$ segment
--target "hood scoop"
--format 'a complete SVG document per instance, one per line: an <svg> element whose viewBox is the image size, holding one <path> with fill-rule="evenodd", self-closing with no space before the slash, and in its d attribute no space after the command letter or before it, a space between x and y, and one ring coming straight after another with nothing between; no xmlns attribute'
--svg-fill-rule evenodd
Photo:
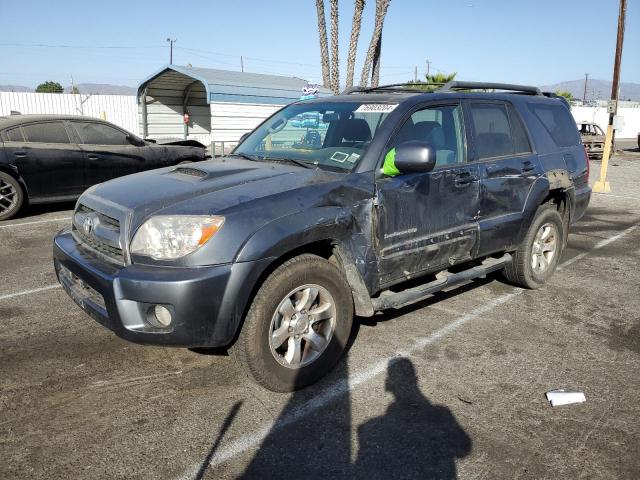
<svg viewBox="0 0 640 480"><path fill-rule="evenodd" d="M196 168L190 167L177 167L176 169L171 172L171 173L175 173L179 174L188 175L188 176L202 178L207 176L207 172Z"/></svg>

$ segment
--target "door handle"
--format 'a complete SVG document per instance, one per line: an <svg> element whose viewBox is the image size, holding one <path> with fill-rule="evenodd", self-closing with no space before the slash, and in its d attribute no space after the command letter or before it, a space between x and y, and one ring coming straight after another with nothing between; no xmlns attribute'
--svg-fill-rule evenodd
<svg viewBox="0 0 640 480"><path fill-rule="evenodd" d="M525 161L522 166L521 172L522 171L523 173L527 173L531 172L535 170L535 165L530 161Z"/></svg>
<svg viewBox="0 0 640 480"><path fill-rule="evenodd" d="M90 160L98 160L100 158L99 155L93 154L88 154L87 157Z"/></svg>
<svg viewBox="0 0 640 480"><path fill-rule="evenodd" d="M477 177L473 175L469 172L462 172L457 174L453 184L457 187L463 187L472 183L477 180Z"/></svg>

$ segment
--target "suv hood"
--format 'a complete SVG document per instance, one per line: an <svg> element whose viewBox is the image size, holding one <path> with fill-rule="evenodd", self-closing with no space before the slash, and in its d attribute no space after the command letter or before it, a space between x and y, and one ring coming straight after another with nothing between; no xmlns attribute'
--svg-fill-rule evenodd
<svg viewBox="0 0 640 480"><path fill-rule="evenodd" d="M309 169L285 163L264 163L232 158L217 158L217 159L144 172L123 177L100 184L89 190L86 194L114 203L134 212L133 224L152 214L159 213L208 214L222 214L238 205L290 190L329 182L343 175L316 169Z"/></svg>

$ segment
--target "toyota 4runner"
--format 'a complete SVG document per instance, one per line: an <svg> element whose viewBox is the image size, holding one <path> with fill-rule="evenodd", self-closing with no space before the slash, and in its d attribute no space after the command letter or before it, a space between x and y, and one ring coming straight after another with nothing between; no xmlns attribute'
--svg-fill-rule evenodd
<svg viewBox="0 0 640 480"><path fill-rule="evenodd" d="M231 347L249 373L266 388L286 392L315 382L335 365L347 345L354 315L371 316L377 311L405 306L458 283L497 271L511 284L532 289L542 286L554 272L566 242L569 226L584 214L590 198L588 161L576 126L565 104L533 87L453 81L431 94L398 85L356 90L338 96L300 101L280 110L244 137L232 154L195 165L171 167L127 176L89 188L78 201L70 228L61 231L54 239L54 264L59 281L73 300L97 321L124 339L144 344L190 347Z"/></svg>

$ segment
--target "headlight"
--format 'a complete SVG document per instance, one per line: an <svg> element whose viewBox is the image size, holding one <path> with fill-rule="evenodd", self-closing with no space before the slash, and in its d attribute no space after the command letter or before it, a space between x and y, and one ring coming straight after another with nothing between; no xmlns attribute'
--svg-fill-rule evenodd
<svg viewBox="0 0 640 480"><path fill-rule="evenodd" d="M224 217L218 216L210 216L184 215L171 216L159 215L149 219L137 230L130 247L131 253L149 256L155 259L174 259L182 257L196 250L207 242L210 238L214 236L224 223Z"/></svg>

